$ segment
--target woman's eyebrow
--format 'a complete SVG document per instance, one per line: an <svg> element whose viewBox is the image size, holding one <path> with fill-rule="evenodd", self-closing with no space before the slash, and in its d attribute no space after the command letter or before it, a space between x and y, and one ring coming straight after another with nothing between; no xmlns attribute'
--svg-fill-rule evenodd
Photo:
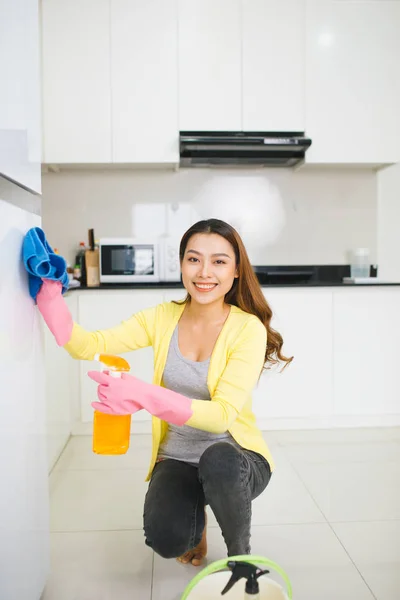
<svg viewBox="0 0 400 600"><path fill-rule="evenodd" d="M214 257L219 256L223 256L229 258L231 258L232 257L225 253L215 253L211 255ZM196 254L200 256L203 254L193 249L189 249L188 251L187 249L187 253L192 253Z"/></svg>

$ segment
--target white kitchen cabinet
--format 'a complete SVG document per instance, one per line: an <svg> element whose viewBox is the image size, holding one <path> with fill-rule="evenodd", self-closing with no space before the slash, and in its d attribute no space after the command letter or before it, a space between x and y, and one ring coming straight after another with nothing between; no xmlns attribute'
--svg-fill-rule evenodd
<svg viewBox="0 0 400 600"><path fill-rule="evenodd" d="M306 130L313 143L306 155L308 163L368 163L375 164L396 162L400 160L399 140L400 134L399 108L400 104L400 71L399 67L400 45L400 2L383 0L347 1L323 0L307 0L306 87Z"/></svg>
<svg viewBox="0 0 400 600"><path fill-rule="evenodd" d="M48 471L50 472L54 466L66 444L71 434L71 406L73 400L70 393L70 386L71 380L69 371L72 360L63 348L57 347L53 336L46 326L43 325L45 348L46 386L46 419Z"/></svg>
<svg viewBox="0 0 400 600"><path fill-rule="evenodd" d="M1 600L36 600L40 598L50 571L49 522L49 493L46 445L45 366L41 316L28 292L28 278L21 261L21 250L23 237L30 228L42 225L40 217L0 199L0 267L1 275L0 298L0 370L1 392L0 447L0 596Z"/></svg>
<svg viewBox="0 0 400 600"><path fill-rule="evenodd" d="M242 125L242 85L241 74L242 68L241 45L241 0L179 0L179 130L241 131Z"/></svg>
<svg viewBox="0 0 400 600"><path fill-rule="evenodd" d="M323 417L331 414L333 402L332 375L332 289L279 289L264 288L263 292L273 311L272 327L282 334L284 342L283 351L286 356L294 356L292 363L282 372L274 368L262 375L253 397L255 413L258 419L266 419L277 418L310 418Z"/></svg>
<svg viewBox="0 0 400 600"><path fill-rule="evenodd" d="M305 0L244 0L242 20L243 34L243 131L305 131Z"/></svg>
<svg viewBox="0 0 400 600"><path fill-rule="evenodd" d="M43 163L111 163L111 100L110 77L110 0L42 0L42 59L44 146Z"/></svg>
<svg viewBox="0 0 400 600"><path fill-rule="evenodd" d="M39 59L40 53L38 0L0 0L0 62L1 82L0 105L0 174L21 186L37 193L41 193L41 156L40 79Z"/></svg>
<svg viewBox="0 0 400 600"><path fill-rule="evenodd" d="M41 319L44 338L45 354L46 390L46 418L47 440L48 471L51 471L62 452L71 434L73 416L76 412L75 407L77 401L79 373L79 364L71 358L63 348L58 347L52 334ZM64 298L74 320L77 321L77 311L78 299L77 295L68 293Z"/></svg>
<svg viewBox="0 0 400 600"><path fill-rule="evenodd" d="M400 326L399 312L400 300L400 287L388 287L384 288L339 290L333 294L334 322L334 415L392 415L400 413L399 387L398 378Z"/></svg>
<svg viewBox="0 0 400 600"><path fill-rule="evenodd" d="M400 300L400 287L371 287L366 288L262 288L273 311L272 326L282 334L284 340L283 353L295 357L293 361L281 374L275 367L262 375L253 395L254 411L261 428L295 428L345 426L363 426L376 423L385 424L397 424L400 413L397 379L398 341L400 334L400 322L397 317ZM75 291L70 293L71 299L77 297L78 311L77 321L88 330L111 327L138 311L165 301L184 299L185 291L181 288L120 291ZM77 367L79 375L68 372L74 431L89 433L93 415L91 402L96 399L96 385L86 375L90 369L101 370L99 363L70 360L70 368ZM125 355L131 366L133 374L149 382L153 379L153 348L146 348ZM136 431L149 432L151 417L144 410L132 416L137 423ZM65 374L57 379L65 382Z"/></svg>
<svg viewBox="0 0 400 600"><path fill-rule="evenodd" d="M111 77L112 99L112 159L114 163L179 163L178 91L178 67L177 56L178 34L178 0L111 0Z"/></svg>
<svg viewBox="0 0 400 600"><path fill-rule="evenodd" d="M113 291L103 291L99 293L88 291L79 295L78 306L78 321L81 326L90 331L112 327L139 311L163 302L164 298L163 290L132 290L123 292ZM89 370L100 370L102 366L95 362L80 361L80 381L81 421L90 422L93 418L93 410L90 402L97 400L96 384L86 376ZM150 346L124 355L131 366L131 373L151 384L153 377L153 350ZM145 411L139 411L133 418L139 421L149 421L152 417Z"/></svg>

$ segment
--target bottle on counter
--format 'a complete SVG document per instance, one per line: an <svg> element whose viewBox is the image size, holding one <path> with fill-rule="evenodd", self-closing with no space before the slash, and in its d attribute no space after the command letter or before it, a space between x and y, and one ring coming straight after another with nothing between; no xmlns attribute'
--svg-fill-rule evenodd
<svg viewBox="0 0 400 600"><path fill-rule="evenodd" d="M107 455L118 455L125 454L129 448L131 421L131 415L110 415L95 410L93 424L93 452L98 454ZM116 377L121 377L121 372L129 372L130 368L129 363L124 359L118 356L103 354L96 354L95 359L108 369L111 376Z"/></svg>
<svg viewBox="0 0 400 600"><path fill-rule="evenodd" d="M353 251L353 254L351 264L351 278L355 279L360 278L368 278L370 275L370 257L368 248L358 248Z"/></svg>
<svg viewBox="0 0 400 600"><path fill-rule="evenodd" d="M67 265L67 273L69 282L71 282L74 278L74 270L68 262Z"/></svg>
<svg viewBox="0 0 400 600"><path fill-rule="evenodd" d="M84 242L80 242L78 251L76 255L75 261L74 272L74 278L80 281L81 286L83 287L87 285L86 266L85 256L86 248Z"/></svg>
<svg viewBox="0 0 400 600"><path fill-rule="evenodd" d="M99 253L98 247L96 247L94 235L94 231L95 230L91 229L88 231L89 249L86 249L85 255L86 277L86 283L87 287L98 287L100 283Z"/></svg>

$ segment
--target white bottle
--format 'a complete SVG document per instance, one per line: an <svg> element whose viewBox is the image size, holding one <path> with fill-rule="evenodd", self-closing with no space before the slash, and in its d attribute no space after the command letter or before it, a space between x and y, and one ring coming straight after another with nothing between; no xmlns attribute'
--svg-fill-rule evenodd
<svg viewBox="0 0 400 600"><path fill-rule="evenodd" d="M369 249L365 248L358 248L354 251L351 266L351 279L366 278L370 276L370 260Z"/></svg>

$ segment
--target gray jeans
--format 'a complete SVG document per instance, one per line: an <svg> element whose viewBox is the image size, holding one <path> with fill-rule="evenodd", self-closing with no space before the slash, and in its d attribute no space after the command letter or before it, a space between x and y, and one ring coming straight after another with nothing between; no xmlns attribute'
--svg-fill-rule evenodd
<svg viewBox="0 0 400 600"><path fill-rule="evenodd" d="M154 469L145 500L144 511L144 529L147 545L164 558L177 558L192 549L200 542L205 525L205 504L210 506L221 529L228 551L228 556L250 554L251 502L267 488L271 475L270 467L266 459L257 453L238 448L226 442L220 442L209 447L202 455L198 467L177 460L167 459L158 462Z"/></svg>

